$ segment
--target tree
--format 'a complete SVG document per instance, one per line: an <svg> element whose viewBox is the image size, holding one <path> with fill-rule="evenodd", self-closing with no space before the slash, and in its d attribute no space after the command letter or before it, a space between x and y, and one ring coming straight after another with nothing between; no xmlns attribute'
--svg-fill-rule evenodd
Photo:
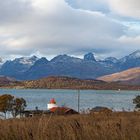
<svg viewBox="0 0 140 140"><path fill-rule="evenodd" d="M6 117L6 115L9 110L9 113L12 109L13 102L14 96L7 94L3 94L5 95L0 95L0 112L3 112L5 115L5 119Z"/></svg>
<svg viewBox="0 0 140 140"><path fill-rule="evenodd" d="M140 109L140 95L137 95L139 96L135 96L137 97L133 99L133 103L136 104L135 108L138 109Z"/></svg>
<svg viewBox="0 0 140 140"><path fill-rule="evenodd" d="M25 99L21 98L15 98L13 104L12 109L12 113L13 117L16 117L17 115L21 115L21 111L22 113L25 109L27 105L26 106L26 102Z"/></svg>
<svg viewBox="0 0 140 140"><path fill-rule="evenodd" d="M0 112L3 112L5 115L5 119L6 117L7 112L10 112L13 116L14 117L18 116L16 115L21 115L21 111L22 112L24 111L26 107L26 103L25 99L21 98L17 98L13 96L8 94L3 94L5 95L0 95Z"/></svg>

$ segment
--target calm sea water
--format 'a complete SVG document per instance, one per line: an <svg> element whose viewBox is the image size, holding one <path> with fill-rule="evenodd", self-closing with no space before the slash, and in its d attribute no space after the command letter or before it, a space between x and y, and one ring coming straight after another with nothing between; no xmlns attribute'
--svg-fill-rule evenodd
<svg viewBox="0 0 140 140"><path fill-rule="evenodd" d="M39 109L47 109L47 104L51 98L55 98L59 106L65 105L69 107L77 110L77 102L78 94L77 90L39 90L41 89L26 90L6 89L0 89L0 94L11 94L17 97L23 97L27 102L27 109L35 109L35 108L37 105ZM96 106L105 106L111 108L112 108L115 110L122 110L123 107L126 110L133 110L134 108L134 106L132 100L134 98L138 95L140 95L140 91L119 91L121 92L115 91L106 91L102 90L98 91L94 90L82 90L84 91L80 91L80 109L83 109L92 108Z"/></svg>

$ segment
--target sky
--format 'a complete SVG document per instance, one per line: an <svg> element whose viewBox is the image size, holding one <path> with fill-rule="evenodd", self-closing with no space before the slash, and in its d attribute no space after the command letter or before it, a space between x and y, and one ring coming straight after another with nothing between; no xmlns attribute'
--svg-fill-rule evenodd
<svg viewBox="0 0 140 140"><path fill-rule="evenodd" d="M104 58L110 56L121 57L130 53L137 50L140 50L140 0L0 0L0 56L5 59L15 58L15 57L36 55L39 56L44 56L48 58L61 54L66 54L74 56L82 57L86 52L92 52L100 58Z"/></svg>

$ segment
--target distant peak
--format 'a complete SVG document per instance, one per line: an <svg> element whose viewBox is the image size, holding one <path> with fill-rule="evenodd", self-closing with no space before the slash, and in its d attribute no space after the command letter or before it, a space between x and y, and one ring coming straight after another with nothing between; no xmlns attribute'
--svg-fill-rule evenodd
<svg viewBox="0 0 140 140"><path fill-rule="evenodd" d="M83 61L79 58L73 57L65 54L63 55L59 55L55 57L50 61L53 62L72 62L77 63L75 62L79 62Z"/></svg>
<svg viewBox="0 0 140 140"><path fill-rule="evenodd" d="M48 64L49 61L44 57L43 57L39 59L38 59L33 66L37 67L36 66L44 65Z"/></svg>
<svg viewBox="0 0 140 140"><path fill-rule="evenodd" d="M63 55L59 55L53 58L51 61L55 62L56 61L63 61L71 58L71 57L65 54Z"/></svg>
<svg viewBox="0 0 140 140"><path fill-rule="evenodd" d="M33 65L38 59L38 57L34 56L30 57L24 57L16 58L11 62L16 63L18 63L28 65Z"/></svg>
<svg viewBox="0 0 140 140"><path fill-rule="evenodd" d="M96 61L96 60L93 53L90 52L84 55L84 60L89 61Z"/></svg>
<svg viewBox="0 0 140 140"><path fill-rule="evenodd" d="M138 50L136 51L129 55L134 55L140 57L140 50Z"/></svg>
<svg viewBox="0 0 140 140"><path fill-rule="evenodd" d="M1 57L0 59L0 63L3 63L3 61Z"/></svg>
<svg viewBox="0 0 140 140"><path fill-rule="evenodd" d="M65 54L56 56L58 58L71 58L71 56L66 55L68 54Z"/></svg>
<svg viewBox="0 0 140 140"><path fill-rule="evenodd" d="M43 62L47 63L49 61L44 57L41 58L36 61L36 63L45 63Z"/></svg>
<svg viewBox="0 0 140 140"><path fill-rule="evenodd" d="M109 61L114 63L118 62L118 59L114 57L108 57L105 59L105 61Z"/></svg>
<svg viewBox="0 0 140 140"><path fill-rule="evenodd" d="M34 55L32 56L30 57L34 59L35 59L39 58L38 57Z"/></svg>
<svg viewBox="0 0 140 140"><path fill-rule="evenodd" d="M134 53L140 53L140 50L135 50L137 51L133 52Z"/></svg>
<svg viewBox="0 0 140 140"><path fill-rule="evenodd" d="M134 52L127 56L129 58L135 59L140 58L140 50L138 50Z"/></svg>

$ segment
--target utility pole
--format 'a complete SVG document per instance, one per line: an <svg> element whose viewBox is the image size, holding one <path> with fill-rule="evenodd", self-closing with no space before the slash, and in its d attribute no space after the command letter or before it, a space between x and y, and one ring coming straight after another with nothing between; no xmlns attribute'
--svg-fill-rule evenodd
<svg viewBox="0 0 140 140"><path fill-rule="evenodd" d="M80 111L80 90L78 90L78 114Z"/></svg>

